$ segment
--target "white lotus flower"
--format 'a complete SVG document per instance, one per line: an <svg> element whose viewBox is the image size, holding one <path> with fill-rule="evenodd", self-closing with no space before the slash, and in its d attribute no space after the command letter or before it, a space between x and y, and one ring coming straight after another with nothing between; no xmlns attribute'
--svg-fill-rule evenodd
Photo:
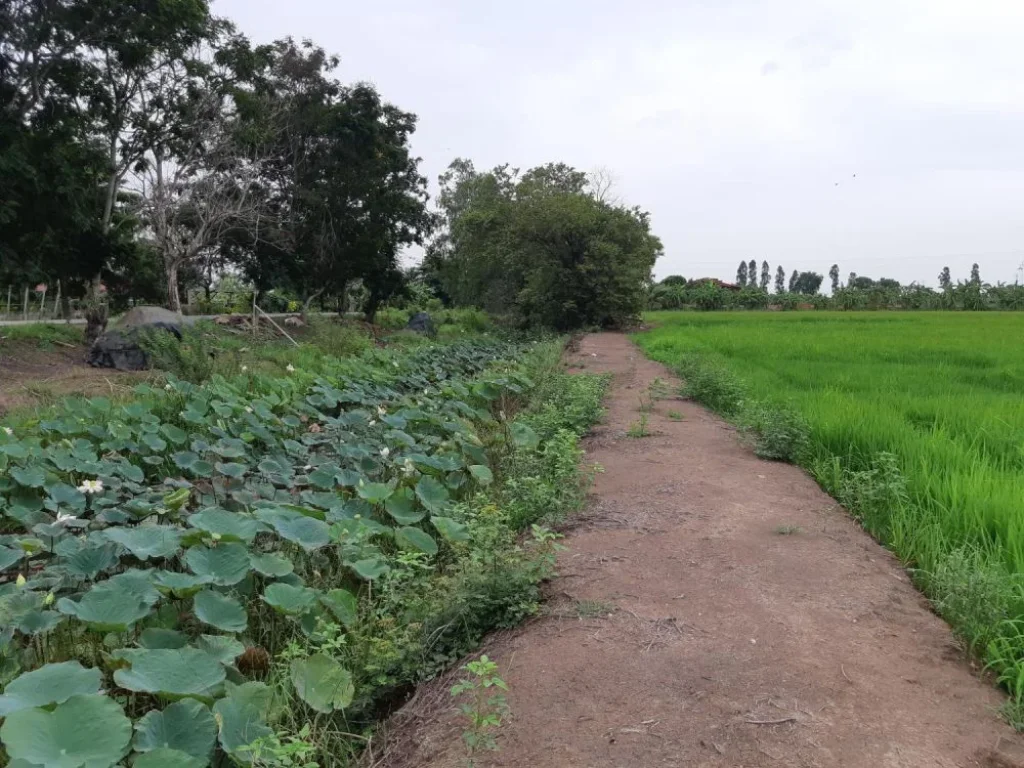
<svg viewBox="0 0 1024 768"><path fill-rule="evenodd" d="M376 424L376 420L370 420L368 424L368 426L372 427L373 426Z"/></svg>
<svg viewBox="0 0 1024 768"><path fill-rule="evenodd" d="M68 524L73 521L78 519L77 516L70 513L62 512L58 512L56 520L56 525L60 525L63 526Z"/></svg>
<svg viewBox="0 0 1024 768"><path fill-rule="evenodd" d="M3 429L4 433L8 436L13 436L14 432L13 428L8 427L4 427Z"/></svg>
<svg viewBox="0 0 1024 768"><path fill-rule="evenodd" d="M241 367L241 372L245 373L245 372L249 371L248 366L244 365L242 366Z"/></svg>
<svg viewBox="0 0 1024 768"><path fill-rule="evenodd" d="M21 587L25 585L27 580L23 574L19 574L16 580L16 586Z"/></svg>
<svg viewBox="0 0 1024 768"><path fill-rule="evenodd" d="M379 405L377 409L378 415L381 419L382 418L386 415L387 412L385 408Z"/></svg>
<svg viewBox="0 0 1024 768"><path fill-rule="evenodd" d="M388 458L390 454L390 449L387 447L383 447L380 451L381 456L386 459Z"/></svg>
<svg viewBox="0 0 1024 768"><path fill-rule="evenodd" d="M173 388L171 384L166 384L165 383L164 388L166 391L171 391Z"/></svg>
<svg viewBox="0 0 1024 768"><path fill-rule="evenodd" d="M312 470L312 465L307 464L307 465L304 466L304 471L306 471L307 472Z"/></svg>
<svg viewBox="0 0 1024 768"><path fill-rule="evenodd" d="M394 363L393 361L393 365L395 368L399 368L399 365L397 361L395 361Z"/></svg>
<svg viewBox="0 0 1024 768"><path fill-rule="evenodd" d="M99 493L103 492L103 484L101 480L97 479L95 480L85 480L78 488L79 491L87 495Z"/></svg>
<svg viewBox="0 0 1024 768"><path fill-rule="evenodd" d="M415 464L411 458L406 458L403 463L403 470L405 474L410 476L414 474L416 470Z"/></svg>
<svg viewBox="0 0 1024 768"><path fill-rule="evenodd" d="M248 406L245 407L245 412L250 414L253 413L253 408Z"/></svg>
<svg viewBox="0 0 1024 768"><path fill-rule="evenodd" d="M286 367L286 371L289 373L293 373L296 369L293 365L289 363Z"/></svg>

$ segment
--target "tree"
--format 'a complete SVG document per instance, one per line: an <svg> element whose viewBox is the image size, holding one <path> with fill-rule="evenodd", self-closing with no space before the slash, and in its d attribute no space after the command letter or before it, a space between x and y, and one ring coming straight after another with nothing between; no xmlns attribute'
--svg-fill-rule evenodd
<svg viewBox="0 0 1024 768"><path fill-rule="evenodd" d="M670 275L662 280L660 284L668 286L673 285L680 285L684 286L687 284L687 280L683 277L679 275Z"/></svg>
<svg viewBox="0 0 1024 768"><path fill-rule="evenodd" d="M761 267L760 284L760 290L767 293L769 284L771 280L771 275L769 263L765 260L764 260Z"/></svg>
<svg viewBox="0 0 1024 768"><path fill-rule="evenodd" d="M814 272L794 272L794 278L791 277L790 292L811 296L817 294L824 279L822 275Z"/></svg>
<svg viewBox="0 0 1024 768"><path fill-rule="evenodd" d="M757 265L756 260L750 259L747 272L748 276L747 286L751 288L756 288L758 283L757 278Z"/></svg>
<svg viewBox="0 0 1024 768"><path fill-rule="evenodd" d="M970 276L970 284L974 286L980 286L981 282L979 265L975 262L972 266Z"/></svg>
<svg viewBox="0 0 1024 768"><path fill-rule="evenodd" d="M796 286L799 275L799 271L794 270L791 275L789 280L788 287L788 292L792 293L796 291Z"/></svg>
<svg viewBox="0 0 1024 768"><path fill-rule="evenodd" d="M829 276L831 280L831 290L834 295L839 289L839 268L837 264L833 264L829 271Z"/></svg>
<svg viewBox="0 0 1024 768"><path fill-rule="evenodd" d="M944 291L949 291L952 286L952 282L950 269L948 266L943 268L938 277L939 286Z"/></svg>
<svg viewBox="0 0 1024 768"><path fill-rule="evenodd" d="M736 278L736 282L740 287L744 287L747 285L749 272L748 269L748 265L746 261L741 261L738 268Z"/></svg>
<svg viewBox="0 0 1024 768"><path fill-rule="evenodd" d="M563 164L549 164L522 173L503 165L486 172L477 172L470 161L456 160L442 176L438 203L443 224L428 250L425 262L441 276L446 290L456 304L481 306L493 313L507 315L521 324L566 329L588 326L620 326L638 316L644 304L654 262L661 253L661 243L650 231L649 215L641 210L600 201L588 188L586 176Z"/></svg>
<svg viewBox="0 0 1024 768"><path fill-rule="evenodd" d="M776 294L781 294L785 292L785 281L786 281L784 268L780 264L777 268L774 285Z"/></svg>

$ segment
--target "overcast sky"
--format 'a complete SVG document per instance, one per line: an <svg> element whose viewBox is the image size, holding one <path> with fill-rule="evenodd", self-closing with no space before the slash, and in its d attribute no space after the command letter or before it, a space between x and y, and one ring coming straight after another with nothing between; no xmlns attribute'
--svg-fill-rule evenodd
<svg viewBox="0 0 1024 768"><path fill-rule="evenodd" d="M287 35L311 39L341 56L340 79L373 81L387 100L420 116L413 146L435 191L437 176L456 155L471 158L479 169L505 162L524 168L559 160L586 170L602 165L614 173L620 198L649 210L666 250L655 274L733 278L740 258L824 273L837 261L844 279L849 272L934 284L942 265L964 280L975 260L985 281L1015 281L1024 252L1024 3L1019 0L599 0L379 0L215 0L214 9L260 43Z"/></svg>

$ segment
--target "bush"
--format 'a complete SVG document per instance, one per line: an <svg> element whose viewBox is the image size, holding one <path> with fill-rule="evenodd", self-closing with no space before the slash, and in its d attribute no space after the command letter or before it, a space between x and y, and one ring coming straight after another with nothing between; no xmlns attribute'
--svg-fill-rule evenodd
<svg viewBox="0 0 1024 768"><path fill-rule="evenodd" d="M684 381L683 394L727 416L735 416L740 410L746 397L746 390L740 379L733 373L722 365L703 361L697 358L687 358L678 366Z"/></svg>
<svg viewBox="0 0 1024 768"><path fill-rule="evenodd" d="M170 373L180 379L194 383L206 382L213 375L215 364L215 354L202 330L191 327L184 327L180 342L175 335L164 330L143 328L138 333L138 341L147 356L150 366Z"/></svg>
<svg viewBox="0 0 1024 768"><path fill-rule="evenodd" d="M763 402L744 404L740 418L741 428L755 437L755 453L762 458L799 464L807 455L810 444L810 427L797 411L789 407Z"/></svg>

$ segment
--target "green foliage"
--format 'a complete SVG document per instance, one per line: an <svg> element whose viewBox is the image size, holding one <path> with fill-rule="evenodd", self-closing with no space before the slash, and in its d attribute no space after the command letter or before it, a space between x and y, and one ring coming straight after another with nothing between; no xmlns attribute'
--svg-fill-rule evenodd
<svg viewBox="0 0 1024 768"><path fill-rule="evenodd" d="M482 750L497 751L496 732L501 726L509 710L504 692L508 691L508 686L500 676L497 664L484 655L477 660L467 663L462 669L468 674L451 688L451 697L462 700L458 708L466 719L466 727L462 735L467 752L468 765L475 765L474 758Z"/></svg>
<svg viewBox="0 0 1024 768"><path fill-rule="evenodd" d="M173 378L164 387L140 386L133 401L71 399L44 420L0 433L0 564L8 576L0 592L8 685L0 705L7 718L0 735L9 753L36 765L53 762L39 750L42 735L87 764L111 765L128 752L134 722L133 764L201 766L230 758L259 765L340 765L359 749L353 734L370 725L393 688L423 679L471 649L489 629L513 625L537 609L538 582L552 573L554 543L543 533L519 545L517 532L542 516L566 513L582 500L578 439L599 410L602 385L551 371L561 344L522 345L480 340L397 351L372 349L351 358L316 357L316 370L278 367L275 374L214 375L201 385ZM104 733L77 742L64 721L84 717ZM540 391L556 393L566 412L558 414L532 403ZM126 701L112 697L117 690L134 692Z"/></svg>
<svg viewBox="0 0 1024 768"><path fill-rule="evenodd" d="M458 305L481 306L496 315L507 316L518 324L563 330L595 326L621 326L637 320L643 307L645 290L662 243L650 233L649 215L638 209L609 205L588 192L586 175L559 163L542 166L521 174L503 165L483 174L465 160L456 160L441 178L440 204L444 226L425 259L424 270L437 276L445 291Z"/></svg>
<svg viewBox="0 0 1024 768"><path fill-rule="evenodd" d="M184 327L180 341L174 334L158 329L144 329L138 332L138 342L145 352L150 366L173 374L180 379L198 384L207 381L214 372L215 364L215 355L203 330L192 327Z"/></svg>

